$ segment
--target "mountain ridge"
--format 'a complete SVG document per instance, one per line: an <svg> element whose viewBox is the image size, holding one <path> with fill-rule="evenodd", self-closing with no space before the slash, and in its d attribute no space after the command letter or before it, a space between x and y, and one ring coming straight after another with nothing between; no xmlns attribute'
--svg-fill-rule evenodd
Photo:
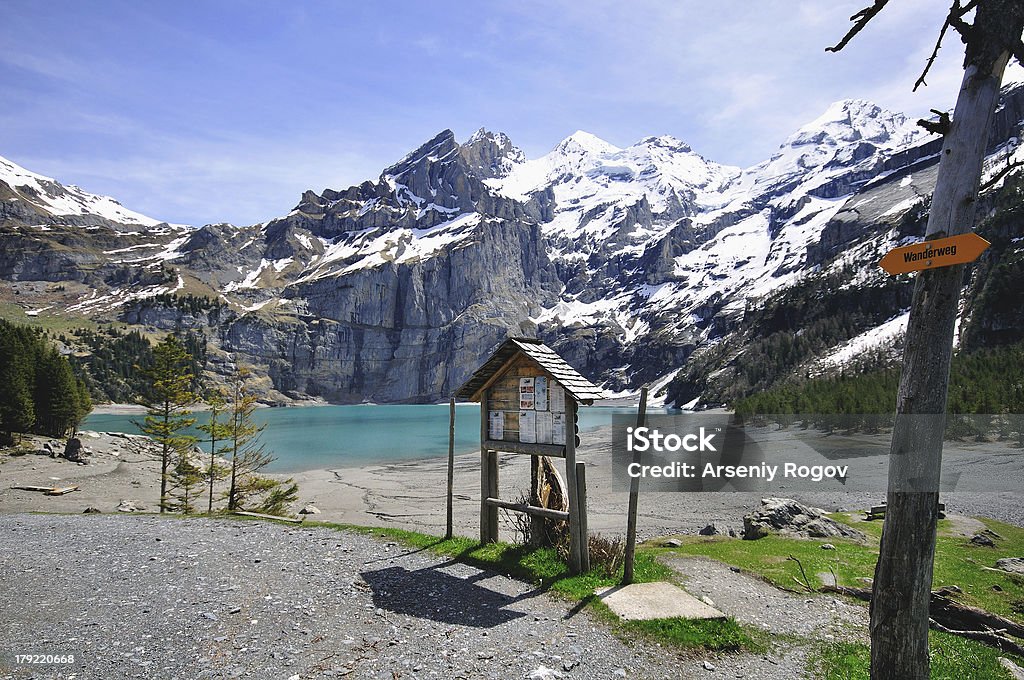
<svg viewBox="0 0 1024 680"><path fill-rule="evenodd" d="M904 223L930 193L935 168L935 141L901 115L862 100L842 100L786 138L772 157L745 169L717 164L670 135L646 137L623 149L578 130L538 159L527 159L505 134L479 129L460 145L451 129L441 131L370 180L344 189L306 190L290 213L252 226L208 225L195 229L156 223L142 231L119 224L92 225L89 245L58 215L40 228L46 208L12 189L0 219L0 275L18 293L21 308L38 309L57 295L39 282L75 282L64 310L101 319L125 320L162 331L198 325L211 337L213 373L237 361L255 363L266 377L268 400L313 396L335 401L435 401L448 395L486 354L507 335L537 335L611 392L633 391L645 383L670 392L676 404L693 402L692 390L670 388L694 358L702 361L744 334L744 323L781 292L818 274L862 268L837 285L888 286L884 274L867 268L879 251L913 234ZM995 128L1009 155L1017 152L1011 133L1024 117L1024 95L1010 87ZM216 319L184 315L155 297L169 294L206 296L225 308ZM885 323L887 341L900 308L881 319L870 313L833 338L839 346ZM712 371L731 371L742 347L716 358Z"/></svg>

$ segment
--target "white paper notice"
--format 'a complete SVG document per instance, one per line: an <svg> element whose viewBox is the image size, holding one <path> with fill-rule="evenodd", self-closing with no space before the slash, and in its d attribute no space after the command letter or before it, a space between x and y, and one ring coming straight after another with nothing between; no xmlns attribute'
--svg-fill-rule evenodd
<svg viewBox="0 0 1024 680"><path fill-rule="evenodd" d="M536 414L536 441L539 443L552 444L553 424L552 413L544 411L538 411Z"/></svg>
<svg viewBox="0 0 1024 680"><path fill-rule="evenodd" d="M548 411L548 378L539 375L535 380L535 410L540 411Z"/></svg>
<svg viewBox="0 0 1024 680"><path fill-rule="evenodd" d="M535 379L531 377L520 378L520 410L530 409L534 409L535 399Z"/></svg>
<svg viewBox="0 0 1024 680"><path fill-rule="evenodd" d="M566 441L566 413L552 413L552 443L558 445L565 445Z"/></svg>
<svg viewBox="0 0 1024 680"><path fill-rule="evenodd" d="M536 419L537 413L531 410L529 411L520 411L519 418L519 427L520 431L519 436L520 442L525 443L536 443L537 439L536 437L537 433L537 421Z"/></svg>
<svg viewBox="0 0 1024 680"><path fill-rule="evenodd" d="M564 389L556 383L552 382L548 387L548 394L549 410L553 412L565 412L565 396Z"/></svg>
<svg viewBox="0 0 1024 680"><path fill-rule="evenodd" d="M489 411L489 438L493 440L501 440L504 436L504 429L505 415L503 411Z"/></svg>

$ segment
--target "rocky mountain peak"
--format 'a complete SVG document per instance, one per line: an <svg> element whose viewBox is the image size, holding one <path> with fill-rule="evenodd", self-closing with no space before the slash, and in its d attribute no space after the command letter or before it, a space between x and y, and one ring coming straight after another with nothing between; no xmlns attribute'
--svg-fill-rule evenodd
<svg viewBox="0 0 1024 680"><path fill-rule="evenodd" d="M385 169L382 173L381 178L400 178L439 161L446 160L456 153L459 147L454 134L450 129L445 129L413 151L409 153L395 164Z"/></svg>
<svg viewBox="0 0 1024 680"><path fill-rule="evenodd" d="M480 127L460 148L460 154L472 172L482 179L498 178L506 176L514 164L525 162L525 156L519 148L513 145L508 136L500 132L494 133Z"/></svg>

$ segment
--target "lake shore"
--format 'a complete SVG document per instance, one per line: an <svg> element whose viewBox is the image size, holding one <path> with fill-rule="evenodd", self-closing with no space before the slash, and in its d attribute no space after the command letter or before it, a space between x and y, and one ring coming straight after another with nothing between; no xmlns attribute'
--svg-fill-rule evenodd
<svg viewBox="0 0 1024 680"><path fill-rule="evenodd" d="M51 456L42 446L49 440L52 448L62 448L63 442L36 437L26 439L30 452L20 455L0 454L0 512L82 513L88 506L105 513L115 512L124 500L144 512L158 510L159 482L159 455L153 443L145 437L115 433L82 432L82 441L91 454L88 466ZM300 484L299 503L293 508L294 512L311 503L320 511L308 519L374 526L390 526L434 533L445 532L447 461L444 457L423 460L269 475L281 479L292 478ZM671 534L693 534L712 522L722 531L742 529L742 516L760 504L761 492L645 493L640 498L639 536L646 538ZM589 526L592 533L621 534L625 531L628 494L612 489L610 438L597 431L579 457L587 464ZM992 466L993 473L1012 480L1024 477L1024 454L1001 443L949 444L943 467L968 470ZM1017 491L943 493L943 500L951 513L991 517L1024 526L1024 493ZM456 455L453 510L455 533L472 536L478 533L480 480L478 452ZM884 493L825 488L811 493L796 491L784 494L828 510L865 508L884 501ZM501 498L512 500L526 491L529 481L529 457L506 453L500 457ZM12 486L79 486L78 490L57 497ZM779 446L792 447L792 435L768 433L767 439ZM502 513L502 539L516 539L510 520ZM198 507L206 508L205 495Z"/></svg>

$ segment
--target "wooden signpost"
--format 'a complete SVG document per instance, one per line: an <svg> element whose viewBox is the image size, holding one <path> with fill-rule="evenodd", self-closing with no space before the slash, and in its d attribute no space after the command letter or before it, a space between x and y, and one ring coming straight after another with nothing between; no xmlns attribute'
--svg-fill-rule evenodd
<svg viewBox="0 0 1024 680"><path fill-rule="evenodd" d="M481 402L481 509L480 542L497 542L499 508L547 519L568 521L570 537L569 571L580 573L589 570L589 559L585 497L585 477L576 461L576 449L579 443L576 433L577 410L580 404L588 405L603 397L601 390L584 378L552 350L538 340L527 338L510 338L504 342L455 394L459 398ZM544 469L541 457L564 458L568 510L539 507L533 497L528 504L505 502L499 498L498 471L498 452L531 455L532 490Z"/></svg>
<svg viewBox="0 0 1024 680"><path fill-rule="evenodd" d="M879 266L889 274L894 275L929 269L933 269L972 262L990 245L988 241L974 233L966 233L945 238L925 241L893 249L880 260Z"/></svg>

